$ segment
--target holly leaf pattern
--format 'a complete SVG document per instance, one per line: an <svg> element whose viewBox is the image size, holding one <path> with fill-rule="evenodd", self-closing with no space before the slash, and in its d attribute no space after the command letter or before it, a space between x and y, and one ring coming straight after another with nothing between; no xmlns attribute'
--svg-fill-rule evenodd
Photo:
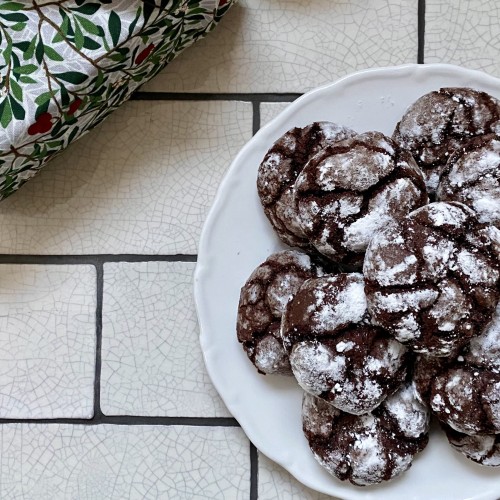
<svg viewBox="0 0 500 500"><path fill-rule="evenodd" d="M232 2L224 0L145 0L134 2L71 0L25 2L10 0L0 0L0 125L5 131L0 137L0 199L7 197L34 175L55 155L88 130L96 126L131 95L133 91L156 74L181 51L213 29L216 23L228 9Z"/></svg>

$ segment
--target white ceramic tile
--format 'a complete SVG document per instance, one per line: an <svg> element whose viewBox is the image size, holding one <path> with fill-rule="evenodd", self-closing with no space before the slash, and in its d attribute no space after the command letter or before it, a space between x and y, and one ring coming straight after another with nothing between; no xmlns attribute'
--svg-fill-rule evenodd
<svg viewBox="0 0 500 500"><path fill-rule="evenodd" d="M454 0L426 0L425 58L425 63L451 63L485 71L495 76L500 76L500 3L496 0L471 0L458 2Z"/></svg>
<svg viewBox="0 0 500 500"><path fill-rule="evenodd" d="M267 500L335 500L333 497L323 494L308 488L297 480L283 468L263 455L259 454L258 490L259 494L259 498Z"/></svg>
<svg viewBox="0 0 500 500"><path fill-rule="evenodd" d="M265 102L260 102L260 126L262 127L268 123L277 116L292 103L288 102L279 102L275 103Z"/></svg>
<svg viewBox="0 0 500 500"><path fill-rule="evenodd" d="M417 14L418 2L414 0L293 0L241 0L228 13L214 32L187 50L156 77L144 86L142 90L157 91L220 92L302 92L354 71L366 68L417 62Z"/></svg>
<svg viewBox="0 0 500 500"><path fill-rule="evenodd" d="M10 265L2 264L0 271L0 418L46 418L69 417L91 418L93 414L93 395L95 364L96 324L96 274L94 266L45 265Z"/></svg>
<svg viewBox="0 0 500 500"><path fill-rule="evenodd" d="M103 331L101 389L101 409L106 415L120 414L211 417L230 416L210 381L205 368L198 337L199 333L193 297L193 281L194 263L172 262L148 262L144 263L112 263L104 265Z"/></svg>
<svg viewBox="0 0 500 500"><path fill-rule="evenodd" d="M72 146L15 194L0 204L0 223L2 230L0 253L61 254L111 253L196 253L199 233L220 181L233 158L252 133L252 107L250 103L221 101L197 102L133 101L126 104L110 116L108 120Z"/></svg>
<svg viewBox="0 0 500 500"><path fill-rule="evenodd" d="M120 426L110 425L90 426L18 424L1 425L0 497L4 500L57 500L62 499L95 500L150 499L195 500L208 499L247 500L249 496L249 444L240 428L224 428L161 426Z"/></svg>

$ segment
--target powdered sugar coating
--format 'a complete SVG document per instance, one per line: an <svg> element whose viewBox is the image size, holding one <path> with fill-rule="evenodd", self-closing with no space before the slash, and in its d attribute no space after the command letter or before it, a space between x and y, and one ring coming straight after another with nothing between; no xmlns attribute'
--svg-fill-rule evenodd
<svg viewBox="0 0 500 500"><path fill-rule="evenodd" d="M500 428L496 430L490 426L490 422L482 421L491 419L481 419L477 412L486 401L482 396L483 390L481 389L484 383L487 388L492 381L483 372L475 371L459 367L453 367L436 377L432 384L430 403L433 411L441 421L460 432L471 434L500 432Z"/></svg>
<svg viewBox="0 0 500 500"><path fill-rule="evenodd" d="M437 189L440 171L447 161L449 156L471 138L494 131L500 118L500 102L486 93L467 88L443 88L438 91L431 92L421 97L408 108L394 131L393 138L399 146L409 150L424 172L428 188L431 193Z"/></svg>
<svg viewBox="0 0 500 500"><path fill-rule="evenodd" d="M237 329L238 339L242 344L250 359L261 373L274 373L291 374L288 355L284 348L279 331L282 316L288 302L305 280L314 277L322 275L322 269L312 262L309 256L297 251L282 251L272 255L253 272L241 290L240 299L238 308Z"/></svg>
<svg viewBox="0 0 500 500"><path fill-rule="evenodd" d="M413 383L406 383L402 388L392 395L387 398L384 403L384 411L394 419L400 432L405 436L411 438L418 438L429 431L430 413L426 405L419 400L417 396L416 389Z"/></svg>
<svg viewBox="0 0 500 500"><path fill-rule="evenodd" d="M259 166L257 182L258 193L266 215L279 236L283 241L291 246L307 247L309 243L298 222L298 217L294 203L292 189L296 179L309 159L328 145L345 139L356 134L352 129L329 122L316 122L303 128L295 128L288 131L274 143Z"/></svg>
<svg viewBox="0 0 500 500"><path fill-rule="evenodd" d="M367 319L367 308L363 276L358 273L352 273L333 276L325 276L304 282L286 308L281 327L281 333L285 347L290 351L295 341L309 338L318 338L335 334L350 325L359 323Z"/></svg>
<svg viewBox="0 0 500 500"><path fill-rule="evenodd" d="M323 333L340 328L343 325L360 322L366 314L366 299L364 293L364 285L363 281L359 279L359 275L357 274L345 279L345 285L335 287L339 280L335 278L326 278L322 283L316 282L316 286L314 290L315 302L313 311L307 310L312 313L312 319L317 331ZM333 287L335 290L335 296L333 301L331 295Z"/></svg>
<svg viewBox="0 0 500 500"><path fill-rule="evenodd" d="M361 265L368 242L376 230L389 224L396 218L407 214L428 201L422 174L409 154L397 148L391 139L378 132L366 132L330 146L311 158L298 177L294 187L294 197L300 224L304 233L319 252L335 261L354 267Z"/></svg>
<svg viewBox="0 0 500 500"><path fill-rule="evenodd" d="M262 373L269 374L276 373L290 375L290 369L288 357L279 338L274 331L272 333L265 336L259 341L255 343L255 346L253 362L258 371Z"/></svg>
<svg viewBox="0 0 500 500"><path fill-rule="evenodd" d="M399 340L418 352L441 356L448 356L456 352L473 337L479 334L491 319L500 295L500 269L496 229L479 222L474 212L463 204L438 202L430 204L414 211L404 219L377 233L372 239L366 253L363 271L365 276L368 307L374 323L388 329Z"/></svg>
<svg viewBox="0 0 500 500"><path fill-rule="evenodd" d="M416 362L414 377L421 399L428 402L439 420L458 432L471 435L500 433L500 306L498 306L494 318L479 336L474 338L460 352L455 358L445 358L419 357Z"/></svg>
<svg viewBox="0 0 500 500"><path fill-rule="evenodd" d="M446 426L443 426L450 444L455 450L463 454L471 460L482 465L493 467L500 467L500 434L496 434L486 435L488 434L470 436L466 434L460 433Z"/></svg>
<svg viewBox="0 0 500 500"><path fill-rule="evenodd" d="M414 208L414 201L419 199L421 193L412 181L408 179L398 179L389 183L370 199L368 205L368 209L365 215L355 221L344 230L344 245L348 250L361 253L365 251L368 243L375 232L382 227L384 227L392 222L394 217L393 207L400 207L401 212L408 213Z"/></svg>
<svg viewBox="0 0 500 500"><path fill-rule="evenodd" d="M432 385L437 375L445 372L454 360L454 358L438 357L424 355L420 355L415 358L413 366L413 384L416 391L417 399L424 404L430 406L431 392ZM463 362L463 357L456 358L459 359Z"/></svg>
<svg viewBox="0 0 500 500"><path fill-rule="evenodd" d="M466 143L451 155L442 171L437 192L438 199L445 201L459 201L474 209L480 221L500 226L500 137L494 134L477 137Z"/></svg>
<svg viewBox="0 0 500 500"><path fill-rule="evenodd" d="M327 440L332 433L334 424L337 418L343 413L338 409L320 399L306 393L303 395L302 408L302 419L303 425L311 434Z"/></svg>
<svg viewBox="0 0 500 500"><path fill-rule="evenodd" d="M302 408L303 430L315 457L326 470L342 480L349 480L354 484L362 486L379 483L394 478L410 467L414 455L423 449L427 443L429 416L427 408L415 400L414 393L404 384L401 389L378 407L375 411L357 416L335 410L321 399L305 393Z"/></svg>
<svg viewBox="0 0 500 500"><path fill-rule="evenodd" d="M500 304L499 302L492 320L483 331L481 335L472 339L468 347L467 352L464 356L465 360L472 365L491 370L495 372L500 372Z"/></svg>
<svg viewBox="0 0 500 500"><path fill-rule="evenodd" d="M481 434L495 434L500 433L500 375L492 371L485 370L466 364L462 367L457 362L443 373L438 375L431 385L430 401L432 410L440 420L448 425L456 431L470 435Z"/></svg>
<svg viewBox="0 0 500 500"><path fill-rule="evenodd" d="M287 306L282 322L281 332L284 344L289 351L292 370L300 386L308 392L324 399L339 409L354 414L367 413L375 408L402 383L405 377L408 358L406 348L381 329L370 325L367 313L363 279L361 274L354 273L311 279L305 282Z"/></svg>

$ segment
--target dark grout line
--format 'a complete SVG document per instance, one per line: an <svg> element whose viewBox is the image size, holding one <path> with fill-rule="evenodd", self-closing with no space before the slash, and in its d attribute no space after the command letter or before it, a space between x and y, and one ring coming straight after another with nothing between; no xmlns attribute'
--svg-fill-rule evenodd
<svg viewBox="0 0 500 500"><path fill-rule="evenodd" d="M107 262L145 262L156 261L179 262L197 262L197 255L193 254L158 255L149 255L127 254L122 254L120 255L97 255L98 259L104 263Z"/></svg>
<svg viewBox="0 0 500 500"><path fill-rule="evenodd" d="M0 264L54 264L58 265L69 264L91 264L95 266L110 262L151 262L155 261L178 262L197 262L197 255L189 254L165 255L116 254L74 255L38 255L0 254Z"/></svg>
<svg viewBox="0 0 500 500"><path fill-rule="evenodd" d="M250 500L258 500L258 452L255 446L250 442Z"/></svg>
<svg viewBox="0 0 500 500"><path fill-rule="evenodd" d="M425 21L426 5L425 0L418 0L418 43L417 64L424 64L425 39Z"/></svg>
<svg viewBox="0 0 500 500"><path fill-rule="evenodd" d="M260 113L260 102L254 102L256 101L252 102L253 113L252 130L252 134L255 135L258 131L260 128L260 120L261 122Z"/></svg>
<svg viewBox="0 0 500 500"><path fill-rule="evenodd" d="M0 425L5 424L17 423L26 424L62 424L85 425L89 426L105 424L121 425L138 426L136 425L187 426L214 427L239 427L239 424L235 418L217 417L158 417L136 416L106 416L101 413L91 419L73 418L39 419L12 419L4 418L0 419Z"/></svg>
<svg viewBox="0 0 500 500"><path fill-rule="evenodd" d="M140 92L135 93L131 96L131 100L149 100L153 101L162 100L202 101L224 100L235 101L245 101L257 103L260 102L292 102L302 95L301 93L186 93L164 92Z"/></svg>
<svg viewBox="0 0 500 500"><path fill-rule="evenodd" d="M101 356L102 348L102 328L103 306L103 282L104 278L103 273L103 263L96 264L96 343L95 366L94 389L94 418L102 418L102 413L100 405L101 383L101 364L102 360Z"/></svg>

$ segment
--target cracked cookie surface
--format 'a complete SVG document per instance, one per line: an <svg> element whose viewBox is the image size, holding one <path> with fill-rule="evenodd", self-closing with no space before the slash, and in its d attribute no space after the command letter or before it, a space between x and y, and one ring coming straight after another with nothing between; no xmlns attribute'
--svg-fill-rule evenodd
<svg viewBox="0 0 500 500"><path fill-rule="evenodd" d="M412 383L405 383L398 391L388 398L373 412L357 416L343 412L333 407L321 399L307 393L303 396L302 414L303 430L315 458L327 471L342 480L348 480L354 484L363 486L378 483L392 479L409 468L415 455L424 449L427 443L430 417L428 409L417 400Z"/></svg>
<svg viewBox="0 0 500 500"><path fill-rule="evenodd" d="M370 412L399 387L406 375L408 360L407 349L381 328L373 326L367 313L362 274L352 273L316 278L304 282L286 308L283 318L281 332L284 345L289 353L292 370L299 384L306 391L323 399L341 410L354 414Z"/></svg>
<svg viewBox="0 0 500 500"><path fill-rule="evenodd" d="M327 147L310 160L297 178L294 190L294 198L301 228L316 250L334 261L352 268L360 268L367 245L374 232L388 224L394 219L405 215L428 202L423 175L410 154L398 148L391 139L378 132L366 132Z"/></svg>
<svg viewBox="0 0 500 500"><path fill-rule="evenodd" d="M461 453L471 460L481 465L496 467L500 467L500 434L489 434L469 435L460 433L449 427L443 425L446 435L451 446L457 451Z"/></svg>
<svg viewBox="0 0 500 500"><path fill-rule="evenodd" d="M500 137L494 134L489 134L474 138L462 146L452 154L442 170L436 195L440 201L457 201L465 204L472 208L477 214L480 222L489 223L500 228Z"/></svg>
<svg viewBox="0 0 500 500"><path fill-rule="evenodd" d="M323 122L315 122L303 128L296 127L287 132L275 142L264 158L259 167L257 181L257 189L265 214L281 240L293 247L308 248L309 242L298 222L298 218L293 200L293 188L295 181L309 159L328 145L355 135L354 131L346 127L325 121Z"/></svg>
<svg viewBox="0 0 500 500"><path fill-rule="evenodd" d="M433 358L429 356L422 356L417 359L415 365L415 383L421 400L428 402L433 412L439 420L459 433L474 435L500 433L500 307L498 305L493 319L479 336L475 337L460 351L459 355L452 358Z"/></svg>
<svg viewBox="0 0 500 500"><path fill-rule="evenodd" d="M441 168L446 164L449 156L465 142L476 136L494 132L499 125L500 115L500 101L486 93L469 88L441 88L440 90L431 92L422 96L407 109L394 131L393 138L400 146L410 151L417 163L424 172L429 193L434 193L437 187Z"/></svg>
<svg viewBox="0 0 500 500"><path fill-rule="evenodd" d="M268 257L265 262L258 266L253 272L241 290L238 308L237 323L236 327L238 340L242 345L249 358L259 371L266 374L278 373L291 375L288 353L284 349L280 334L280 326L282 315L287 303L305 280L322 274L322 269L312 262L309 256L301 252L290 250L275 253Z"/></svg>
<svg viewBox="0 0 500 500"><path fill-rule="evenodd" d="M402 220L375 234L367 250L364 266L368 307L374 323L388 329L398 340L417 352L440 356L449 356L454 354L473 337L478 335L491 319L499 299L500 273L499 254L500 232L497 228L479 222L474 212L463 204L455 202L435 202L416 210Z"/></svg>

